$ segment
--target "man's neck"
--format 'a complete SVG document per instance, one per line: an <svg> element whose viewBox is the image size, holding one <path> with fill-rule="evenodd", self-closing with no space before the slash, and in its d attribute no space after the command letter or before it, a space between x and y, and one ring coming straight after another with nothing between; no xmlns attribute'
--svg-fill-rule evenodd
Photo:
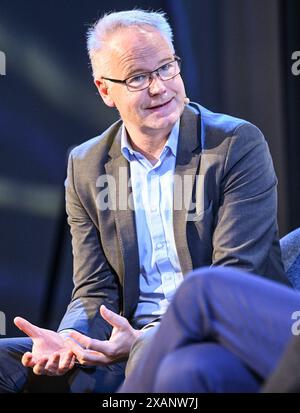
<svg viewBox="0 0 300 413"><path fill-rule="evenodd" d="M127 135L128 133L128 138L133 149L134 150L139 152L143 155L154 165L159 161L159 157L171 131L168 132L164 131L164 133L148 134L144 134L140 132L136 134L136 131L131 131L126 125Z"/></svg>

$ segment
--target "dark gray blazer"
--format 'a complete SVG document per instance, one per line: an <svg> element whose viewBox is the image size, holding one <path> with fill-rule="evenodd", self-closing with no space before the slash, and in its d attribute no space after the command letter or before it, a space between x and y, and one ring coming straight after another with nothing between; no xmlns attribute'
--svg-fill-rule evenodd
<svg viewBox="0 0 300 413"><path fill-rule="evenodd" d="M179 178L188 177L187 181L194 182L184 193L187 200L181 209L174 208L174 232L177 250L183 274L201 266L220 265L232 266L282 282L288 283L284 274L278 240L276 216L277 212L277 181L268 147L263 135L256 127L246 121L221 114L212 113L199 105L193 103L186 107L181 118L175 173ZM74 260L74 288L71 302L58 330L72 328L95 337L102 337L99 332L102 326L105 338L111 330L98 314L101 303L130 319L136 307L139 296L139 260L134 211L130 209L102 210L98 207L100 189L97 185L98 177L106 174L114 176L118 189L120 168L128 179L130 172L128 162L122 155L120 147L121 127L122 122L118 121L100 136L90 140L75 148L70 154L66 184L66 206L71 229ZM174 185L174 201L178 199L181 190L180 183ZM112 184L108 184L108 193L113 190Z"/></svg>

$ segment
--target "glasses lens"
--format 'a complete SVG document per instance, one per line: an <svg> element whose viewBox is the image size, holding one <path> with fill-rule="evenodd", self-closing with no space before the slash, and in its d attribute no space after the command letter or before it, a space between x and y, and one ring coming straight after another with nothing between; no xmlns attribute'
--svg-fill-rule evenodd
<svg viewBox="0 0 300 413"><path fill-rule="evenodd" d="M151 73L146 73L142 74L139 74L130 78L126 80L126 84L129 91L139 91L148 88L151 82ZM176 57L176 60L168 63L159 68L153 72L158 72L159 76L161 80L167 80L171 79L176 76L180 73L180 59Z"/></svg>
<svg viewBox="0 0 300 413"><path fill-rule="evenodd" d="M149 81L149 75L145 74L139 74L141 75L134 76L128 79L127 79L126 83L129 89L134 90L139 90L148 87Z"/></svg>
<svg viewBox="0 0 300 413"><path fill-rule="evenodd" d="M172 78L176 76L180 72L180 68L176 59L175 61L171 62L168 63L159 68L158 71L159 75L162 80L167 80Z"/></svg>

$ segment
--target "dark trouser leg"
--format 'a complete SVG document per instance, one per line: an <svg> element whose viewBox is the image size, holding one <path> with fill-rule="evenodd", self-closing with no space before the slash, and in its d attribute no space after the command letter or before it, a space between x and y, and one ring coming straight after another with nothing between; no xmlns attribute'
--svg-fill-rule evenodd
<svg viewBox="0 0 300 413"><path fill-rule="evenodd" d="M0 393L15 392L24 392L71 393L96 392L114 392L122 382L124 378L125 363L115 364L109 367L87 368L76 367L64 376L59 377L37 376L33 374L32 370L24 367L21 363L21 359L24 352L31 350L32 344L31 339L27 338L0 339Z"/></svg>
<svg viewBox="0 0 300 413"><path fill-rule="evenodd" d="M300 393L300 336L295 336L287 348L279 364L266 382L263 388L263 392L268 393Z"/></svg>
<svg viewBox="0 0 300 413"><path fill-rule="evenodd" d="M177 292L170 306L152 343L149 347L134 374L130 375L120 390L126 392L149 392L153 391L158 370L165 356L178 349L194 343L200 343L204 341L217 342L237 357L247 366L262 378L266 378L275 367L292 335L291 330L292 321L291 316L293 312L298 310L300 305L300 294L289 288L262 278L229 268L216 267L198 270L188 276Z"/></svg>
<svg viewBox="0 0 300 413"><path fill-rule="evenodd" d="M24 387L27 382L28 378L28 369L24 367L21 363L21 358L24 353L31 350L32 342L30 338L13 338L9 339L5 338L0 340L0 393L12 393L19 392L23 391Z"/></svg>
<svg viewBox="0 0 300 413"><path fill-rule="evenodd" d="M170 353L163 359L156 376L154 387L154 392L161 393L201 393L258 392L260 387L261 381L243 364L241 360L219 344L213 343L201 343L199 344L192 344L178 349Z"/></svg>

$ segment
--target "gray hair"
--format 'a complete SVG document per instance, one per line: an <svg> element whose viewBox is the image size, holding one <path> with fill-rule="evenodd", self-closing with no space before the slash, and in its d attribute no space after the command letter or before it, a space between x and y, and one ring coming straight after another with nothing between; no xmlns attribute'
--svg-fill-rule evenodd
<svg viewBox="0 0 300 413"><path fill-rule="evenodd" d="M111 34L121 28L132 26L141 26L148 25L153 27L161 33L166 39L172 48L173 50L173 33L170 25L167 20L165 12L159 11L156 12L152 11L147 11L139 9L135 9L133 10L107 13L96 22L87 32L87 46L89 55L95 77L96 57L97 53L101 50L104 43Z"/></svg>

